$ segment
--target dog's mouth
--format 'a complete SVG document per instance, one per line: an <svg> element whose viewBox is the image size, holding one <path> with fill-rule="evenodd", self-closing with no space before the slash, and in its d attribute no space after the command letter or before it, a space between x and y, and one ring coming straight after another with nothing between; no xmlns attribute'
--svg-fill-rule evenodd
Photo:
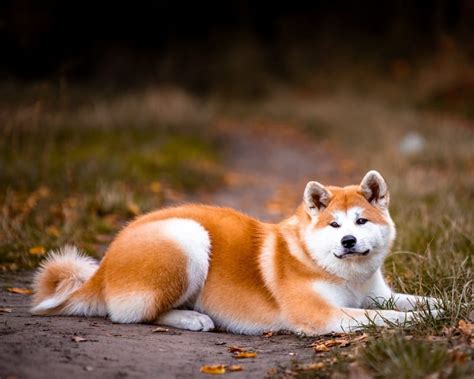
<svg viewBox="0 0 474 379"><path fill-rule="evenodd" d="M334 254L335 257L339 259L344 259L352 257L363 256L369 255L370 249L360 252L348 249L341 254L339 255L335 253Z"/></svg>

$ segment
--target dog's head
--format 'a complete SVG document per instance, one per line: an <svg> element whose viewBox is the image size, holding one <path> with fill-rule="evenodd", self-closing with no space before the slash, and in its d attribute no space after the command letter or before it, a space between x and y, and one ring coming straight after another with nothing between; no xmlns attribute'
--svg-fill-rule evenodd
<svg viewBox="0 0 474 379"><path fill-rule="evenodd" d="M303 206L310 220L303 228L303 238L310 254L315 261L325 269L335 275L346 279L357 280L364 280L373 274L381 265L392 244L395 237L395 227L388 210L389 200L389 194L386 182L377 171L369 171L364 177L359 185L343 187L326 187L319 183L313 181L308 183L305 190Z"/></svg>

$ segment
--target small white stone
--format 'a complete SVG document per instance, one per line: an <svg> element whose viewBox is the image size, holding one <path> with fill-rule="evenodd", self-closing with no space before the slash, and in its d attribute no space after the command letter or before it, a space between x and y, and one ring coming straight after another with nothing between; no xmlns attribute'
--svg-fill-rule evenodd
<svg viewBox="0 0 474 379"><path fill-rule="evenodd" d="M421 152L424 148L426 144L426 140L421 134L414 132L408 132L401 140L399 146L399 151L404 155L412 155Z"/></svg>

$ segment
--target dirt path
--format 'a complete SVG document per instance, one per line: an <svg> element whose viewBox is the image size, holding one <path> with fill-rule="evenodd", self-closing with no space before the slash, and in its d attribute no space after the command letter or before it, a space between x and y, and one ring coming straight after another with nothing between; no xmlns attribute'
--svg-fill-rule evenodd
<svg viewBox="0 0 474 379"><path fill-rule="evenodd" d="M0 308L11 308L11 313L0 312L0 378L64 378L68 377L107 378L149 377L172 378L207 377L198 371L203 364L240 364L244 371L226 374L234 378L257 378L266 376L272 368L287 366L295 359L303 361L313 358L314 354L310 346L311 340L290 335L248 337L221 333L200 333L175 330L159 333L151 332L157 326L145 325L119 325L102 318L57 317L53 318L31 317L28 312L29 296L6 292L6 287L30 287L32 278L31 271L13 274L0 274ZM335 163L324 149L297 132L278 127L267 129L225 123L218 127L227 143L225 162L228 171L227 180L228 186L210 195L203 194L193 200L234 207L265 220L276 220L289 213L299 201L305 182L310 178L326 182L331 181L336 170ZM228 346L240 346L257 351L257 358L237 361L228 351ZM75 342L74 337L84 337L83 342Z"/></svg>

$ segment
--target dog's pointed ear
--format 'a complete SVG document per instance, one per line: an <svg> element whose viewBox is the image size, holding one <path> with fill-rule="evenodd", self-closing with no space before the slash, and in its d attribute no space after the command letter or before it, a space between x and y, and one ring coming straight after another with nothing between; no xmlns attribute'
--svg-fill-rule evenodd
<svg viewBox="0 0 474 379"><path fill-rule="evenodd" d="M389 204L389 194L387 185L384 179L380 173L374 170L371 170L365 175L360 184L360 188L363 195L367 200L371 204L380 206L386 208Z"/></svg>
<svg viewBox="0 0 474 379"><path fill-rule="evenodd" d="M331 192L321 184L315 181L311 181L307 183L305 190L303 198L306 212L312 217L317 216L321 210L327 207L332 196Z"/></svg>

